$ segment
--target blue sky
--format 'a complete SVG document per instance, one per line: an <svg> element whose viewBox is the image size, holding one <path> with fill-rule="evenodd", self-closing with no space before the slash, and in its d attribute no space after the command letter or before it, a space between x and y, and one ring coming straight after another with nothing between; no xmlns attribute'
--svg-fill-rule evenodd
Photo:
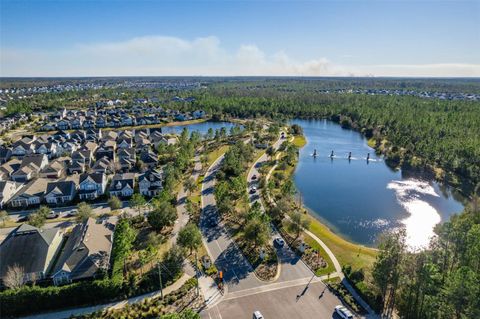
<svg viewBox="0 0 480 319"><path fill-rule="evenodd" d="M219 1L130 1L126 0L106 1L44 1L0 0L0 76L144 75L320 75L455 76L480 76L480 1L379 1L297 1L256 0L242 1L229 0Z"/></svg>

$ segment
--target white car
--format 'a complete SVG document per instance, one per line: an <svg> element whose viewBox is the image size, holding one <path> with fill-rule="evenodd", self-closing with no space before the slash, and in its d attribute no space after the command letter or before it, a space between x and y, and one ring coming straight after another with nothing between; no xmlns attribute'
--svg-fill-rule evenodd
<svg viewBox="0 0 480 319"><path fill-rule="evenodd" d="M264 318L260 311L255 311L253 314L253 319L264 319Z"/></svg>
<svg viewBox="0 0 480 319"><path fill-rule="evenodd" d="M250 190L250 194L252 194L256 193L257 189L256 187L252 187Z"/></svg>
<svg viewBox="0 0 480 319"><path fill-rule="evenodd" d="M274 239L274 245L276 245L278 247L283 247L285 245L285 241L280 237L278 237Z"/></svg>
<svg viewBox="0 0 480 319"><path fill-rule="evenodd" d="M341 305L337 305L335 308L335 311L341 318L346 319L353 319L354 317L352 313L345 307Z"/></svg>

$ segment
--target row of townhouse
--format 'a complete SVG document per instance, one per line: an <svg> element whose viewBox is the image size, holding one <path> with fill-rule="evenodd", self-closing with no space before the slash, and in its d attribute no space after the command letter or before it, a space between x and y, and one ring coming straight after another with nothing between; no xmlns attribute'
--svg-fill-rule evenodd
<svg viewBox="0 0 480 319"><path fill-rule="evenodd" d="M160 144L174 144L177 139L164 137L160 129L138 129L140 130L109 131L104 133L100 130L83 130L71 132L58 131L47 137L25 136L8 147L0 147L0 206L27 207L44 203L52 205L63 205L73 202L77 197L81 200L94 200L106 193L107 181L112 180L108 192L113 196L130 197L137 186L140 193L146 196L155 196L162 188L162 173L158 166L158 155L155 151Z"/></svg>
<svg viewBox="0 0 480 319"><path fill-rule="evenodd" d="M28 118L26 114L16 114L9 116L0 118L0 134L2 134L10 130L15 125L20 122L25 122Z"/></svg>
<svg viewBox="0 0 480 319"><path fill-rule="evenodd" d="M147 197L152 197L158 194L163 188L163 174L161 169L150 169L140 174L132 173L120 173L112 175L109 183L110 177L103 173L86 173L79 175L73 175L57 180L53 180L41 177L33 180L25 184L18 183L11 181L0 181L0 206L8 206L14 208L25 208L39 205L43 203L54 206L71 204L77 198L81 201L89 201L94 200L104 195L108 192L109 196L115 196L121 198L128 198L132 196L136 190L143 195Z"/></svg>
<svg viewBox="0 0 480 319"><path fill-rule="evenodd" d="M160 107L134 107L129 109L119 108L115 108L99 110L93 108L86 110L72 110L68 111L65 109L45 117L44 123L40 127L40 131L51 131L57 129L63 130L76 129L103 128L109 128L159 124L163 122L167 122L171 119L181 121L204 118L207 114L202 110L198 110L190 113L168 110L164 110Z"/></svg>

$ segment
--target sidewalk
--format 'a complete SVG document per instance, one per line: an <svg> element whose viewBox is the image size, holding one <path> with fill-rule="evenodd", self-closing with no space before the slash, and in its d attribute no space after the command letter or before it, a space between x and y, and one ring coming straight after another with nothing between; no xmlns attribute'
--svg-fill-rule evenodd
<svg viewBox="0 0 480 319"><path fill-rule="evenodd" d="M133 304L141 302L153 298L160 297L160 290L142 295L129 298L125 300L99 305L85 307L53 312L34 315L23 317L20 319L61 319L68 318L72 316L76 316L83 315L102 310L119 309L124 307L129 304ZM191 276L184 274L182 277L171 285L163 289L164 296L180 288Z"/></svg>

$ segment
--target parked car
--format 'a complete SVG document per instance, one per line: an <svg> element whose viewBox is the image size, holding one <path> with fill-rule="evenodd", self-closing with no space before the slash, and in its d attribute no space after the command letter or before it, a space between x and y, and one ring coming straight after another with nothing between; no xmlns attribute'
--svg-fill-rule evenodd
<svg viewBox="0 0 480 319"><path fill-rule="evenodd" d="M55 211L52 211L48 214L47 214L46 218L49 219L54 219L59 217L59 213L53 212Z"/></svg>
<svg viewBox="0 0 480 319"><path fill-rule="evenodd" d="M253 319L264 319L264 318L260 311L255 311L253 314Z"/></svg>
<svg viewBox="0 0 480 319"><path fill-rule="evenodd" d="M256 193L257 189L256 187L252 187L250 190L251 195L252 194Z"/></svg>
<svg viewBox="0 0 480 319"><path fill-rule="evenodd" d="M278 237L274 239L274 245L278 247L283 247L285 245L285 241L280 237Z"/></svg>
<svg viewBox="0 0 480 319"><path fill-rule="evenodd" d="M335 311L341 318L346 319L353 319L354 317L352 313L345 307L341 305L337 305L335 308Z"/></svg>
<svg viewBox="0 0 480 319"><path fill-rule="evenodd" d="M75 208L74 210L73 210L68 213L68 217L73 217L77 216L78 212Z"/></svg>
<svg viewBox="0 0 480 319"><path fill-rule="evenodd" d="M22 216L21 216L17 219L17 223L22 223L27 221L28 220L28 216L26 215Z"/></svg>
<svg viewBox="0 0 480 319"><path fill-rule="evenodd" d="M252 180L257 180L257 175L254 174L252 177Z"/></svg>

